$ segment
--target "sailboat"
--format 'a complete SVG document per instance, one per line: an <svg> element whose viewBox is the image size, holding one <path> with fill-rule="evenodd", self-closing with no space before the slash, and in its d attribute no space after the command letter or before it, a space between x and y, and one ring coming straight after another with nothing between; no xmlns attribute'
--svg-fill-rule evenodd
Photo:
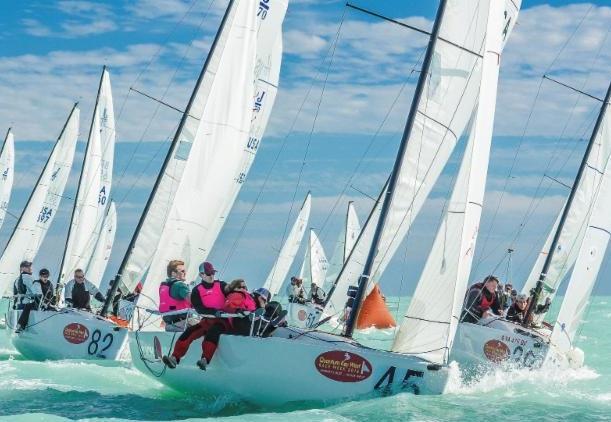
<svg viewBox="0 0 611 422"><path fill-rule="evenodd" d="M310 229L308 245L306 250L299 277L303 280L303 286L306 292L309 292L305 303L291 302L288 305L288 320L290 325L302 328L310 328L318 321L322 311L322 304L316 304L312 298L312 284L320 287L324 284L326 273L328 269L328 261L323 247L315 231Z"/></svg>
<svg viewBox="0 0 611 422"><path fill-rule="evenodd" d="M413 201L413 187L421 186L418 195L427 194L468 123L480 91L483 63L489 63L497 67L501 46L489 44L510 25L517 12L512 2L497 0L482 3L468 0L441 0L399 150L388 184L384 188L376 218L370 217L341 273L346 275L348 265L355 271L353 280L360 280L352 309L342 335L288 327L278 327L270 337L246 336L221 336L214 359L203 374L195 365L200 356L198 348L192 347L176 369L166 370L160 358L171 348L175 333L136 331L130 337L130 344L136 367L175 389L198 394L231 394L251 402L275 405L289 402L336 401L379 392L390 393L402 391L423 394L438 394L444 391L450 375L449 367L417 356L372 348L361 345L352 338L360 307L375 270L374 263L378 250L385 256L389 245L386 239L393 240ZM364 266L353 260L356 249L364 259ZM414 150L420 151L421 161L412 161ZM226 382L235 379L258 382Z"/></svg>
<svg viewBox="0 0 611 422"><path fill-rule="evenodd" d="M99 287L110 254L116 223L116 211L108 198L111 192L115 137L115 127L109 71L104 67L102 72L80 176L58 280L57 294L61 297L61 287L76 269L82 269L90 282ZM118 326L115 322L87 311L61 307L57 310L39 310L31 312L27 329L13 335L12 341L15 348L26 358L37 360L60 359L98 359L115 360L119 358L126 340L127 328Z"/></svg>
<svg viewBox="0 0 611 422"><path fill-rule="evenodd" d="M288 273L298 252L308 224L311 208L311 193L308 192L296 219L291 229L265 282L263 287L269 290L273 297L279 294L282 296L281 288L286 281Z"/></svg>
<svg viewBox="0 0 611 422"><path fill-rule="evenodd" d="M10 127L6 135L0 154L0 228L3 225L7 210L13 186L15 153L14 148L14 136Z"/></svg>
<svg viewBox="0 0 611 422"><path fill-rule="evenodd" d="M35 258L59 207L73 161L79 128L79 109L76 103L72 109L67 120L39 177L24 209L18 221L0 258L0 294L11 296L14 281L19 275L19 266L21 261L26 260L33 261ZM14 329L16 321L16 312L9 311L6 319L8 327Z"/></svg>
<svg viewBox="0 0 611 422"><path fill-rule="evenodd" d="M451 356L468 369L493 367L506 364L523 367L539 367L545 362L562 367L580 367L583 363L583 352L574 345L575 338L600 268L608 244L610 224L607 208L611 202L611 111L608 106L611 99L611 84L605 97L569 196L524 286L524 292L530 296L526 320L533 322L523 325L500 319L491 318L477 324L460 322ZM573 268L565 296L555 324L544 322L548 307L544 305L551 301L571 268Z"/></svg>

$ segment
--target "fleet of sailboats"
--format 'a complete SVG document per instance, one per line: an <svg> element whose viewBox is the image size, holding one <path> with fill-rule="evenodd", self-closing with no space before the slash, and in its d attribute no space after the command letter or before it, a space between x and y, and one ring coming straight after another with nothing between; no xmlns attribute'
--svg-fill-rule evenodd
<svg viewBox="0 0 611 422"><path fill-rule="evenodd" d="M502 52L517 20L521 0L441 0L430 32L427 47L395 160L375 204L362 227L351 201L329 261L317 232L310 228L299 276L309 292L314 284L328 293L322 302L287 303L287 319L268 336L221 336L215 359L201 374L199 346L189 351L178 368L168 371L161 356L169 354L180 333L167 330L159 309L159 289L169 260L183 259L189 281L197 278L199 264L208 258L254 162L277 96L283 49L282 28L289 0L230 0L213 42L138 223L99 313L64 307L60 297L55 307L31 312L28 328L14 331L21 309L8 309L6 320L14 347L26 358L38 360L67 359L118 360L130 354L134 367L173 389L198 394L230 394L255 403L278 404L290 402L333 401L380 392L387 394L408 391L417 394L442 394L450 378L452 360L467 368L509 363L530 367L546 364L581 367L584 356L574 342L611 236L611 108L611 84L607 92L571 192L523 288L531 298L528 312L533 324L520 325L498 318L472 324L460 320L480 225L491 145ZM116 129L109 70L103 67L57 279L58 293L77 269L82 269L91 283L100 288L112 252L117 226L117 210L112 198ZM363 346L354 337L367 295L378 291L382 275L400 247L457 145L466 142L462 160L439 227L415 291L393 339L391 351ZM22 260L34 261L60 206L74 158L79 130L79 108L75 103L0 257L0 293L9 297ZM263 285L275 298L284 301L288 277L308 229L313 199L309 191ZM9 128L0 155L0 228L4 220L13 184L15 156L14 137ZM127 322L112 314L120 293L132 292L138 287L139 295ZM567 291L554 324L545 323L546 307L568 277ZM259 383L227 383L226 379L257 379ZM243 313L232 318L257 318L261 315Z"/></svg>

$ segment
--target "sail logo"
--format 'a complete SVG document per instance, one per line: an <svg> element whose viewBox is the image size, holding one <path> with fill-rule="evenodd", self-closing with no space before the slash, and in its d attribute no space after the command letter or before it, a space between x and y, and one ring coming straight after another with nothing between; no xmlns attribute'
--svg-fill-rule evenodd
<svg viewBox="0 0 611 422"><path fill-rule="evenodd" d="M107 199L106 190L106 186L103 186L99 193L98 202L99 205L105 205Z"/></svg>
<svg viewBox="0 0 611 422"><path fill-rule="evenodd" d="M316 368L320 374L332 380L340 382L359 382L369 378L372 372L372 366L368 360L356 354L338 350L324 352L318 356L315 361Z"/></svg>
<svg viewBox="0 0 611 422"><path fill-rule="evenodd" d="M260 113L263 104L263 100L266 92L262 91L263 92L257 92L256 97L255 95L254 102L253 111L258 113L259 111Z"/></svg>
<svg viewBox="0 0 611 422"><path fill-rule="evenodd" d="M53 209L49 207L45 206L43 206L40 212L38 217L37 222L44 223L48 222L51 217L53 213Z"/></svg>
<svg viewBox="0 0 611 422"><path fill-rule="evenodd" d="M5 180L6 180L8 176L9 168L7 168L2 174L2 179Z"/></svg>
<svg viewBox="0 0 611 422"><path fill-rule="evenodd" d="M63 334L64 338L70 343L75 344L80 344L85 342L89 337L89 330L84 325L77 323L71 323L64 327Z"/></svg>
<svg viewBox="0 0 611 422"><path fill-rule="evenodd" d="M267 14L270 8L269 3L270 0L260 0L257 15L259 17L263 20L267 17Z"/></svg>
<svg viewBox="0 0 611 422"><path fill-rule="evenodd" d="M495 363L499 363L509 358L510 353L510 349L504 342L497 340L490 340L485 343L483 348L484 354L488 360Z"/></svg>

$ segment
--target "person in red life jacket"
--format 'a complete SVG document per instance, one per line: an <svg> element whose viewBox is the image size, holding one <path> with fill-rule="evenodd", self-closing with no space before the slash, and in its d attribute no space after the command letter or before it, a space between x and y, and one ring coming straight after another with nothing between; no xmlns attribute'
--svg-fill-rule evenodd
<svg viewBox="0 0 611 422"><path fill-rule="evenodd" d="M164 313L181 310L185 310L191 308L191 302L189 298L189 287L186 282L186 271L184 261L180 260L171 260L167 266L167 279L159 285L159 312ZM187 314L180 314L178 315L163 315L163 320L166 324L166 330L179 329L184 328L187 318Z"/></svg>
<svg viewBox="0 0 611 422"><path fill-rule="evenodd" d="M471 287L467 295L464 308L461 317L462 322L476 323L481 319L495 315L502 316L502 310L500 301L497 295L497 288L500 281L494 276L490 275L485 278L482 283L477 283Z"/></svg>
<svg viewBox="0 0 611 422"><path fill-rule="evenodd" d="M252 323L254 322L249 318L244 317L240 318L229 318L228 324L216 324L211 327L204 340L202 346L203 351L202 358L196 363L200 369L205 370L210 362L217 348L219 340L221 334L246 336L250 335ZM268 303L271 298L271 294L266 288L259 288L254 291L251 296L245 289L241 289L233 291L227 295L225 310L228 313L240 313L245 311L252 312L259 308L266 309Z"/></svg>
<svg viewBox="0 0 611 422"><path fill-rule="evenodd" d="M227 284L214 278L216 271L210 262L204 262L199 267L200 283L195 286L191 292L190 305L200 314L218 316L225 306L225 291L227 288ZM203 318L199 323L187 328L178 339L171 355L162 357L163 362L170 368L173 369L179 364L181 358L186 354L191 343L197 339L205 335L212 325L216 323L223 324L216 318Z"/></svg>

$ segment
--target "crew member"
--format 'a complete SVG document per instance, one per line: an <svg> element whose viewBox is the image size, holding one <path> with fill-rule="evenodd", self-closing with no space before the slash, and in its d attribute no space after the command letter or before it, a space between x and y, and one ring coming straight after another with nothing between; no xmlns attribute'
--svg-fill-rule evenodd
<svg viewBox="0 0 611 422"><path fill-rule="evenodd" d="M83 309L91 311L91 295L100 302L105 302L106 299L95 285L85 278L84 270L80 269L76 269L74 272L74 278L67 283L64 289L64 298L68 307L79 309Z"/></svg>
<svg viewBox="0 0 611 422"><path fill-rule="evenodd" d="M309 300L313 303L317 305L324 305L326 298L326 294L323 289L316 284L317 283L312 282L311 284L310 295Z"/></svg>
<svg viewBox="0 0 611 422"><path fill-rule="evenodd" d="M49 279L50 273L48 269L44 268L39 271L39 279L33 281L37 283L40 287L42 293L42 297L39 306L40 309L47 309L52 306L56 303L55 298L55 291L53 283Z"/></svg>
<svg viewBox="0 0 611 422"><path fill-rule="evenodd" d="M490 275L485 278L482 283L478 283L471 288L467 295L463 312L461 318L462 322L476 323L481 319L495 315L499 316L502 315L502 311L500 302L497 296L497 288L500 281L494 276Z"/></svg>
<svg viewBox="0 0 611 422"><path fill-rule="evenodd" d="M42 294L40 287L37 283L34 283L31 275L32 273L32 262L25 260L20 263L20 274L14 283L14 293L22 296L14 301L18 302L16 309L23 309L18 319L16 330L17 334L27 327L29 317L31 310L37 308L37 302Z"/></svg>
<svg viewBox="0 0 611 422"><path fill-rule="evenodd" d="M306 294L305 290L303 286L303 281L300 277L292 276L290 282L290 283L287 287L287 295L289 299L289 303L297 303L304 304L306 300Z"/></svg>
<svg viewBox="0 0 611 422"><path fill-rule="evenodd" d="M199 265L200 282L192 289L190 302L195 310L200 314L206 316L197 324L187 328L181 335L177 341L172 354L168 356L163 356L162 360L171 369L175 368L179 363L181 358L186 354L191 343L197 339L205 335L212 325L225 323L217 318L208 318L211 316L217 316L224 307L226 298L225 295L228 287L225 282L215 279L216 270L211 262L205 262ZM234 280L230 286L246 289L244 280Z"/></svg>
<svg viewBox="0 0 611 422"><path fill-rule="evenodd" d="M518 294L515 301L509 309L507 313L506 319L510 321L522 324L525 322L528 309L528 298L526 294L520 293L522 294Z"/></svg>
<svg viewBox="0 0 611 422"><path fill-rule="evenodd" d="M159 284L159 312L164 313L175 311L184 310L191 308L191 303L189 297L190 290L186 281L186 271L184 261L180 260L173 260L168 263L166 271L168 276L165 281ZM179 314L175 315L164 315L162 318L166 325L166 330L183 329L187 319L187 314Z"/></svg>

